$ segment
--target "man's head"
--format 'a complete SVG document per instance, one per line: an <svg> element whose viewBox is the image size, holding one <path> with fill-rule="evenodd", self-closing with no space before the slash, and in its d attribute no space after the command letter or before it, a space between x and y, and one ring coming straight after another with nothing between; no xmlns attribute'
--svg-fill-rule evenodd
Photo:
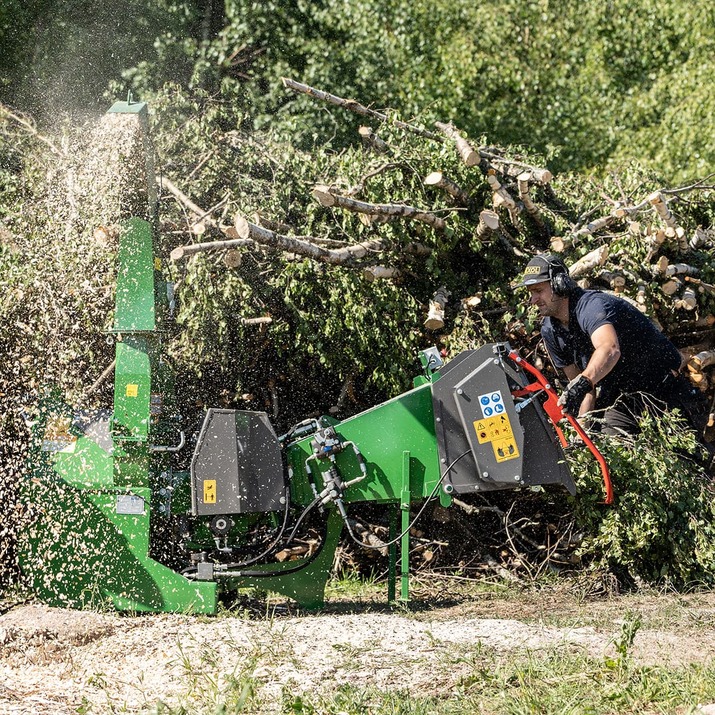
<svg viewBox="0 0 715 715"><path fill-rule="evenodd" d="M573 280L569 277L568 270L560 258L549 255L538 255L531 259L525 268L522 280L519 285L527 287L530 293L530 303L537 306L542 317L552 316L557 318L567 316L568 295L573 291L574 285Z"/></svg>

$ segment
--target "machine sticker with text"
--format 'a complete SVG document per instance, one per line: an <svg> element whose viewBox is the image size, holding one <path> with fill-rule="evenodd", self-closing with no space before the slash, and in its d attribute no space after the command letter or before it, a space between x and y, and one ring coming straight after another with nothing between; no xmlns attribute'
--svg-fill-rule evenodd
<svg viewBox="0 0 715 715"><path fill-rule="evenodd" d="M126 387L126 391L125 393L127 397L137 397L138 395L138 385L136 384L127 384Z"/></svg>
<svg viewBox="0 0 715 715"><path fill-rule="evenodd" d="M217 499L216 486L216 480L203 480L203 502L206 504L215 504Z"/></svg>
<svg viewBox="0 0 715 715"><path fill-rule="evenodd" d="M477 420L473 423L479 443L483 444L488 442L492 444L496 461L501 462L519 457L519 452L511 426L509 418L505 411L501 414L483 419Z"/></svg>

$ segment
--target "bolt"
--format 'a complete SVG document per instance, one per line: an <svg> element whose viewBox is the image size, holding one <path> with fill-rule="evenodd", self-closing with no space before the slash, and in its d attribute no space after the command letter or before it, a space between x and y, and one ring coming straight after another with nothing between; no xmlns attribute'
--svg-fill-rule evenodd
<svg viewBox="0 0 715 715"><path fill-rule="evenodd" d="M440 460L442 464L446 464L446 460L447 459L443 458Z"/></svg>
<svg viewBox="0 0 715 715"><path fill-rule="evenodd" d="M514 477L514 481L519 482L521 481L520 475L515 475Z"/></svg>
<svg viewBox="0 0 715 715"><path fill-rule="evenodd" d="M481 473L484 478L488 478L489 476L489 475L488 471L485 471Z"/></svg>
<svg viewBox="0 0 715 715"><path fill-rule="evenodd" d="M442 422L441 421L441 418L439 417L437 417L435 421L438 423Z"/></svg>
<svg viewBox="0 0 715 715"><path fill-rule="evenodd" d="M499 364L499 360L497 359L495 359L493 360L494 364Z"/></svg>
<svg viewBox="0 0 715 715"><path fill-rule="evenodd" d="M457 394L461 395L463 394L463 390L460 388L458 389L457 390Z"/></svg>

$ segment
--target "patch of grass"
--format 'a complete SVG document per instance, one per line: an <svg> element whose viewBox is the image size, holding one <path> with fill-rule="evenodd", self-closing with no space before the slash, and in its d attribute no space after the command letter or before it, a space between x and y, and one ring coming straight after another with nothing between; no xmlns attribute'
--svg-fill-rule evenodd
<svg viewBox="0 0 715 715"><path fill-rule="evenodd" d="M552 651L548 653L534 652L502 661L496 654L480 651L474 672L462 678L457 687L433 696L417 696L401 688L391 690L344 685L333 693L321 695L298 695L288 690L284 691L280 712L286 715L326 715L334 713L349 715L462 715L473 713L481 715L523 715L534 713L541 715L628 715L642 713L694 712L696 704L715 700L715 665L693 665L675 668L635 666L626 654L616 663L577 654ZM435 682L435 691L441 691L439 682Z"/></svg>

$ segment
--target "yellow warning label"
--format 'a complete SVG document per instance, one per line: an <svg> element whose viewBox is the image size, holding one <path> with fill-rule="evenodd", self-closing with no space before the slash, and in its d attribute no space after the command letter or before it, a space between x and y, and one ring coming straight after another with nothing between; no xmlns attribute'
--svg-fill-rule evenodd
<svg viewBox="0 0 715 715"><path fill-rule="evenodd" d="M519 457L518 449L514 438L509 439L495 440L492 444L495 456L497 462L502 462Z"/></svg>
<svg viewBox="0 0 715 715"><path fill-rule="evenodd" d="M217 499L216 484L216 480L204 480L203 485L203 502L206 504L215 504Z"/></svg>
<svg viewBox="0 0 715 715"><path fill-rule="evenodd" d="M488 442L492 443L496 460L500 462L519 457L519 453L508 415L503 414L474 421L473 425L477 436L478 442L483 445Z"/></svg>
<svg viewBox="0 0 715 715"><path fill-rule="evenodd" d="M127 384L126 387L126 391L125 393L127 397L137 397L138 395L138 385L136 384Z"/></svg>

